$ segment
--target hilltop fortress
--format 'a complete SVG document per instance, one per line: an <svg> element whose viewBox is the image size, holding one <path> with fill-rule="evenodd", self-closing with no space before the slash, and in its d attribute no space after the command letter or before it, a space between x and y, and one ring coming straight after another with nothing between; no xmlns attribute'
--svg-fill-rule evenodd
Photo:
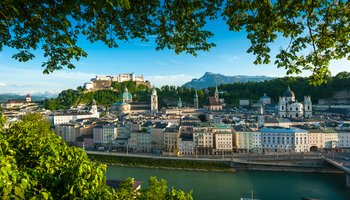
<svg viewBox="0 0 350 200"><path fill-rule="evenodd" d="M112 87L112 83L114 82L123 83L121 82L131 81L136 83L136 85L142 84L149 85L150 88L150 86L148 81L145 81L143 75L137 76L133 73L122 73L120 74L115 76L103 75L97 75L95 78L91 79L91 81L84 84L84 88L87 90L91 90L108 89Z"/></svg>

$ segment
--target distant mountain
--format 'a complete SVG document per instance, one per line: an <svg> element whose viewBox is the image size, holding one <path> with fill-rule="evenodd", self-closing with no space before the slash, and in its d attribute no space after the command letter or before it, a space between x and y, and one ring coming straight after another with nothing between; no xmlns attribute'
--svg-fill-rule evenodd
<svg viewBox="0 0 350 200"><path fill-rule="evenodd" d="M11 99L24 100L25 100L26 96L26 95L19 94L13 93L3 93L1 94L0 95L0 102L6 102ZM33 102L40 101L41 101L47 98L48 99L52 98L57 97L57 94L52 93L48 92L43 92L45 93L31 94L31 98Z"/></svg>
<svg viewBox="0 0 350 200"><path fill-rule="evenodd" d="M238 82L259 82L267 80L271 80L275 78L274 77L260 76L248 76L242 75L230 76L226 76L221 74L217 74L209 72L206 72L201 78L197 79L192 79L191 81L184 84L183 87L195 88L196 89L201 89L215 86L216 85L226 84Z"/></svg>

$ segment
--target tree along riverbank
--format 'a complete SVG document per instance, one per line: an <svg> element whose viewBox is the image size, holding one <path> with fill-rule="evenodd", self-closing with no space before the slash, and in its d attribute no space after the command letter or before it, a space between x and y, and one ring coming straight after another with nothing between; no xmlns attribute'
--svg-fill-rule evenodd
<svg viewBox="0 0 350 200"><path fill-rule="evenodd" d="M184 170L193 171L200 171L231 172L235 172L236 170L230 166L230 162L217 162L205 161L183 160L160 159L154 158L148 158L130 157L111 155L104 155L88 154L91 160L100 162L108 165L115 166L123 166L136 167L147 168L170 169Z"/></svg>

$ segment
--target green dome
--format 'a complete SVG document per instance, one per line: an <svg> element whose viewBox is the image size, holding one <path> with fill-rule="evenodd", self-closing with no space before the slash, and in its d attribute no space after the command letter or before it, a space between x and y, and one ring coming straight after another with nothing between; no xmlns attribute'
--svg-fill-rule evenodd
<svg viewBox="0 0 350 200"><path fill-rule="evenodd" d="M128 91L126 87L124 91L121 95L121 98L123 102L131 102L132 100L132 96Z"/></svg>

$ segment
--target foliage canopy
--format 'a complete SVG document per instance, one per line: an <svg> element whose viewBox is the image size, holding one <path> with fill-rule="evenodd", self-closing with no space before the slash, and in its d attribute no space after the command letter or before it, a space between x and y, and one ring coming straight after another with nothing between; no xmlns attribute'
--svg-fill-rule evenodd
<svg viewBox="0 0 350 200"><path fill-rule="evenodd" d="M330 73L328 66L330 60L335 59L350 58L349 54L350 50L349 42L350 36L350 2L343 0L303 0L299 1L291 0L201 0L188 1L182 0L159 0L137 1L124 0L90 1L83 0L71 1L59 1L37 0L28 1L10 0L2 0L0 4L0 51L5 46L20 50L13 57L21 62L34 58L33 50L41 48L48 60L42 64L45 73L49 73L64 67L73 68L72 60L87 56L86 52L77 45L78 37L84 36L91 42L101 41L109 47L118 47L119 41L128 41L136 38L142 41L148 41L150 36L155 37L156 49L171 49L178 53L184 52L195 55L200 51L207 51L216 45L208 40L214 35L206 26L208 21L223 18L231 31L247 30L247 38L251 41L251 45L247 52L256 55L255 64L266 64L271 62L271 50L269 45L275 42L277 38L286 38L290 40L289 45L280 49L275 60L277 67L287 68L287 74L300 73L304 70L308 70L312 72L310 79L313 84L322 84Z"/></svg>
<svg viewBox="0 0 350 200"><path fill-rule="evenodd" d="M136 195L132 190L130 179L126 180L117 191L111 188L106 185L106 165L96 163L91 161L83 150L75 147L69 147L57 136L51 130L50 123L37 113L22 116L21 121L16 123L5 129L0 129L0 195L2 199L149 199L149 194L160 195L164 195L169 199L175 199L188 200L192 199L191 193L187 194L180 190L167 189L166 183L162 180L158 180L154 177L150 179L150 187L140 191L140 195Z"/></svg>

